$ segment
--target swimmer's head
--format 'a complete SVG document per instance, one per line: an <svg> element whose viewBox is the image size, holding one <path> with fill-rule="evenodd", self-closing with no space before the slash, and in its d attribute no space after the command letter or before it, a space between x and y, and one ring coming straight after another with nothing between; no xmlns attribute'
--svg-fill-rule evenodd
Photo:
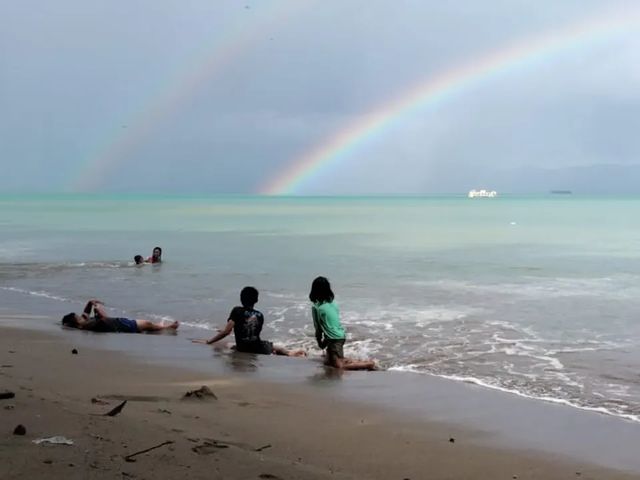
<svg viewBox="0 0 640 480"><path fill-rule="evenodd" d="M157 260L161 259L162 253L162 248L157 246L153 249L152 256L153 259Z"/></svg>
<svg viewBox="0 0 640 480"><path fill-rule="evenodd" d="M135 255L134 260L136 265L139 265L143 263L144 261L144 259L142 255Z"/></svg>

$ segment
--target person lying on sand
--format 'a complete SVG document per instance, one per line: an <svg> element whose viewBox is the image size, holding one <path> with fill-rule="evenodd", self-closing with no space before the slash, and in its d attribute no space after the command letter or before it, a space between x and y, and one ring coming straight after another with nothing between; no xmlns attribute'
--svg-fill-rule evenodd
<svg viewBox="0 0 640 480"><path fill-rule="evenodd" d="M334 300L334 296L328 279L324 277L317 277L313 282L309 296L312 306L312 316L318 348L325 350L325 365L340 369L351 370L376 370L375 362L371 360L358 361L344 357L343 348L346 338L345 332L340 320L338 307Z"/></svg>
<svg viewBox="0 0 640 480"><path fill-rule="evenodd" d="M88 301L82 314L70 313L66 315L62 318L62 325L68 327L99 332L137 333L148 332L155 332L167 330L171 330L175 331L180 324L176 321L166 325L155 323L147 320L137 319L131 319L120 317L109 317L104 309L102 301L93 299Z"/></svg>
<svg viewBox="0 0 640 480"><path fill-rule="evenodd" d="M306 352L302 350L289 351L281 347L274 346L272 342L261 340L260 335L264 322L264 317L262 313L253 308L258 301L259 292L256 288L248 286L242 289L240 296L242 305L234 307L230 313L226 326L219 333L209 340L193 340L194 343L201 343L212 344L226 337L233 331L235 336L236 350L242 352L260 354L273 354L287 356L306 356Z"/></svg>

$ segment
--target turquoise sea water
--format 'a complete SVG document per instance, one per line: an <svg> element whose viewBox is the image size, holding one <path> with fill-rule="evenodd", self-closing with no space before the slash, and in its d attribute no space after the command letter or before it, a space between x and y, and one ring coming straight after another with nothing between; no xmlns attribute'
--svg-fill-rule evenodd
<svg viewBox="0 0 640 480"><path fill-rule="evenodd" d="M315 352L307 296L312 278L323 274L331 279L349 336L346 352L353 356L372 356L388 369L409 371L434 374L544 399L602 411L640 421L640 198L554 196L471 199L464 197L392 198L309 198L110 196L53 195L45 196L0 196L0 298L4 304L58 316L80 307L88 297L100 297L115 313L141 318L182 320L184 335L207 336L224 323L243 286L254 285L262 292L258 307L265 312L268 325L263 336L289 346L304 346ZM148 256L155 245L163 246L165 263L157 266L133 267L131 258L138 253Z"/></svg>

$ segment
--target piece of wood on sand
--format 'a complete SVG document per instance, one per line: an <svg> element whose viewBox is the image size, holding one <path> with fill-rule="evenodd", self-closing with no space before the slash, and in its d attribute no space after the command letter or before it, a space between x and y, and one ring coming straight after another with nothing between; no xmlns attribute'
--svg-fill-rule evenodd
<svg viewBox="0 0 640 480"><path fill-rule="evenodd" d="M175 442L171 441L166 441L146 449L135 452L124 457L125 461L130 462L134 462L136 461L133 457L143 454L162 447L166 445L172 444Z"/></svg>

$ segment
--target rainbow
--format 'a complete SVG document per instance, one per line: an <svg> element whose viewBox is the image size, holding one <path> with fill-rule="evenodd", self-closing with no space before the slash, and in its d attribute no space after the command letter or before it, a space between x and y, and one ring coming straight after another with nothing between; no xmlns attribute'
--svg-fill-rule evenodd
<svg viewBox="0 0 640 480"><path fill-rule="evenodd" d="M338 164L357 148L368 140L382 134L393 125L414 112L435 107L479 83L504 74L520 67L525 67L567 50L605 40L639 25L640 16L638 11L609 15L571 25L562 29L531 38L503 49L495 51L481 58L453 68L419 83L402 95L368 113L294 160L259 193L267 195L293 195L299 193L303 186L322 174L330 167Z"/></svg>
<svg viewBox="0 0 640 480"><path fill-rule="evenodd" d="M235 60L248 48L257 42L269 37L283 23L296 13L313 5L312 1L283 0L268 2L264 8L253 8L249 10L240 7L238 15L226 23L226 28L212 39L213 45L199 50L204 53L188 63L185 74L181 69L147 96L145 101L129 115L117 123L94 153L90 155L69 183L66 189L72 191L93 191L105 185L120 165L129 160L137 147L154 132L155 128L165 119L173 114L208 83L215 75L221 73L229 63Z"/></svg>

